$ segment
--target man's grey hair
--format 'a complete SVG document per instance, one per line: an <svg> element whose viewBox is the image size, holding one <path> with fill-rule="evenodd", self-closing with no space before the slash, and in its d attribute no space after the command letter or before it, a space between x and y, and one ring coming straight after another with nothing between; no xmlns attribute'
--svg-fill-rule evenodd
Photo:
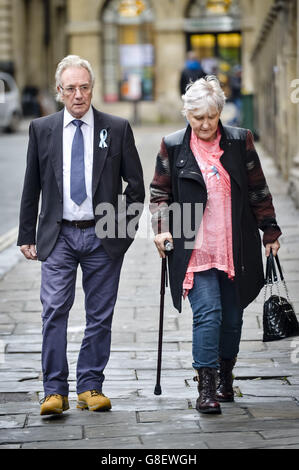
<svg viewBox="0 0 299 470"><path fill-rule="evenodd" d="M220 83L216 76L210 75L189 84L187 87L186 92L182 97L184 104L182 114L187 117L188 113L196 111L196 114L203 115L215 109L220 113L222 112L226 101L226 97L224 92L221 87Z"/></svg>
<svg viewBox="0 0 299 470"><path fill-rule="evenodd" d="M76 55L69 55L60 61L57 67L55 75L56 85L56 89L57 93L56 98L57 101L62 101L61 96L61 92L57 90L61 85L61 78L62 74L67 68L74 67L82 67L86 69L89 73L92 87L94 86L95 78L94 73L90 64L88 61Z"/></svg>

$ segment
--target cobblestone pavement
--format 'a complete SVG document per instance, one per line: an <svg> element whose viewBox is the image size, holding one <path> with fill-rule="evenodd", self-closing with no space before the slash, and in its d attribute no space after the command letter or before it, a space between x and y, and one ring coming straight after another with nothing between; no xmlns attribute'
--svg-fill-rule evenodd
<svg viewBox="0 0 299 470"><path fill-rule="evenodd" d="M75 376L76 361L84 328L83 294L79 274L76 301L70 314L68 334L68 355L70 370L70 410L58 417L40 417L38 400L43 397L40 365L41 341L41 308L39 297L40 263L21 260L0 280L0 347L0 448L49 449L204 449L299 448L299 337L268 344L262 342L262 294L246 310L240 353L235 371L235 403L222 404L222 416L200 416L195 408L197 390L193 378L191 350L191 312L187 300L180 315L172 306L169 291L166 293L162 380L162 395L158 397L153 394L156 377L157 342L159 317L160 261L152 241L139 237L127 253L123 268L119 293L114 319L111 357L106 372L104 391L112 400L112 411L104 413L93 413L76 409ZM280 256L295 309L299 312L299 215L286 192L286 186L269 158L264 156L262 161L274 199L279 222L283 229L282 246ZM137 128L135 133L144 168L147 188L152 177L156 155L162 135L170 132L170 128ZM142 225L144 233L147 219L145 215Z"/></svg>

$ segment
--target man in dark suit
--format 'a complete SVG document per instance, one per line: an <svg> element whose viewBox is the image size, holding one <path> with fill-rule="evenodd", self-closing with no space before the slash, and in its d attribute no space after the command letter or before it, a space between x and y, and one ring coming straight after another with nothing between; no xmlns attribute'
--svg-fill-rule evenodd
<svg viewBox="0 0 299 470"><path fill-rule="evenodd" d="M68 56L61 61L56 72L56 82L58 97L65 105L63 110L52 115L34 120L30 125L26 172L21 203L18 244L26 259L42 261L41 282L41 292L43 333L42 364L45 397L41 403L41 414L56 414L68 410L68 365L66 356L68 315L74 301L77 266L81 265L86 311L86 327L77 363L77 380L78 408L94 411L111 409L111 402L102 392L103 372L108 361L110 352L112 316L116 300L120 273L124 255L134 239L135 232L123 230L133 224L137 229L145 195L142 169L130 125L126 120L100 112L91 106L94 77L90 64L77 56ZM103 217L108 204L110 208L108 224L114 223L112 233L103 233ZM139 215L128 209L137 203L141 206ZM37 234L36 228L40 195L41 201ZM127 183L126 190L122 191L122 179Z"/></svg>

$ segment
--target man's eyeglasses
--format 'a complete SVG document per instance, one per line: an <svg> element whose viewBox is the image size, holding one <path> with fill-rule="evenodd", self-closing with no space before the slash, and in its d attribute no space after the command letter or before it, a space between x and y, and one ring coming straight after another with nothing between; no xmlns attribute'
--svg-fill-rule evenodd
<svg viewBox="0 0 299 470"><path fill-rule="evenodd" d="M69 96L74 95L77 91L78 90L83 94L88 94L91 90L91 86L89 85L84 85L77 87L69 86L64 88L60 85L59 87L62 91L65 96Z"/></svg>

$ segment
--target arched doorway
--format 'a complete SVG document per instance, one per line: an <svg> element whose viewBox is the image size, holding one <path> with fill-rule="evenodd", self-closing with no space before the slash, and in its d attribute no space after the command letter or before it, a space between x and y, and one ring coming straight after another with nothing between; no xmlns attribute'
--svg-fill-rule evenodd
<svg viewBox="0 0 299 470"><path fill-rule="evenodd" d="M153 12L149 0L110 0L105 3L102 11L103 43L103 98L105 102L112 102L144 99L149 102L154 99L154 60L153 21Z"/></svg>
<svg viewBox="0 0 299 470"><path fill-rule="evenodd" d="M241 81L241 47L242 43L241 26L241 16L239 0L191 0L187 8L184 28L186 35L186 49L196 51L206 74L214 74L218 76L229 99L234 100L238 87L240 93Z"/></svg>

